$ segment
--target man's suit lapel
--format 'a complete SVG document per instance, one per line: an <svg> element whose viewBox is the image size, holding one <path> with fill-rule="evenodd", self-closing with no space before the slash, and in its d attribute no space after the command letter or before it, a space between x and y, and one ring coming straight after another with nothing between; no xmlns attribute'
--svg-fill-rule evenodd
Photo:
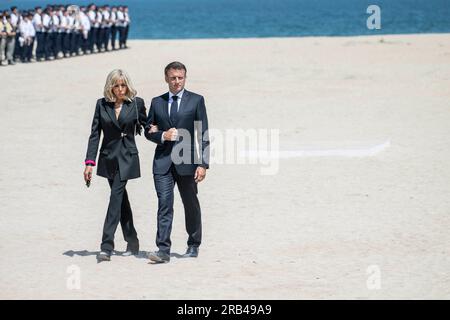
<svg viewBox="0 0 450 320"><path fill-rule="evenodd" d="M112 102L106 102L104 105L105 108L112 121L116 126L119 129L121 129L119 123L116 118L115 114L114 105Z"/></svg>
<svg viewBox="0 0 450 320"><path fill-rule="evenodd" d="M190 92L185 89L181 100L180 103L178 111L178 116L184 112L189 101L190 96Z"/></svg>
<svg viewBox="0 0 450 320"><path fill-rule="evenodd" d="M170 125L172 127L176 127L177 123L173 123L170 118L169 113L169 94L168 92L162 96L163 102L163 113L165 118ZM177 116L177 122L178 122L180 114L182 114L184 110L182 109L184 108L188 105L190 94L190 92L185 89L179 105Z"/></svg>
<svg viewBox="0 0 450 320"><path fill-rule="evenodd" d="M173 125L170 119L168 110L169 98L169 93L167 93L162 96L163 101L162 105L163 115L166 120L170 125L172 128L173 126Z"/></svg>
<svg viewBox="0 0 450 320"><path fill-rule="evenodd" d="M181 99L180 102L176 119L175 127L177 127L180 120L180 118L185 110L188 104L190 95L189 91L188 91L185 89L184 91Z"/></svg>

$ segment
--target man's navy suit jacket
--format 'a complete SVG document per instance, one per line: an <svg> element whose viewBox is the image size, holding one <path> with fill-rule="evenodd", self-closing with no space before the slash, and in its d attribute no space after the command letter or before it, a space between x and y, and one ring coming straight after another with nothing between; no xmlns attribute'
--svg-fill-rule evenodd
<svg viewBox="0 0 450 320"><path fill-rule="evenodd" d="M209 168L209 149L208 122L204 98L200 95L186 90L184 90L180 103L175 123L171 121L168 110L169 96L168 92L152 99L145 128L145 137L157 144L153 162L153 174L163 174L167 173L173 163L178 174L181 175L193 175L197 167L201 166L207 169ZM181 137L178 141L160 141L164 130L166 131L173 127L177 128L178 132ZM181 156L181 163L178 159L175 163L171 157L172 151ZM149 133L150 125L158 125L158 131L153 133ZM197 140L202 150L198 150L194 137L194 132L197 133Z"/></svg>

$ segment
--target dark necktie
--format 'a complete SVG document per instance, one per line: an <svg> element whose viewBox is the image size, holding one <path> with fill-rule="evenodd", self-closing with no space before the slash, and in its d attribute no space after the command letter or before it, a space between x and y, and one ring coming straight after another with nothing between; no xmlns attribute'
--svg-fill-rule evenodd
<svg viewBox="0 0 450 320"><path fill-rule="evenodd" d="M172 97L173 101L171 105L170 114L170 119L173 125L177 124L176 123L177 114L178 110L178 104L177 102L178 96L175 95Z"/></svg>

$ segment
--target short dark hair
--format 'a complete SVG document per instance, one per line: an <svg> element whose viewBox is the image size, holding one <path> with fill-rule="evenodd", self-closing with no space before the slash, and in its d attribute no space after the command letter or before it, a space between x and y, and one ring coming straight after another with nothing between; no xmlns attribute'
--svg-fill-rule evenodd
<svg viewBox="0 0 450 320"><path fill-rule="evenodd" d="M166 76L169 69L184 70L186 75L187 71L187 70L184 64L180 62L176 61L170 63L165 67L164 72Z"/></svg>

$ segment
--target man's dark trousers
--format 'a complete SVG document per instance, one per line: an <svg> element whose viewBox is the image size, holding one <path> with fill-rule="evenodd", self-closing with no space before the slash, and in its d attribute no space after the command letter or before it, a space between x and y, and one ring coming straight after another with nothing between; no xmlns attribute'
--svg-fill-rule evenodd
<svg viewBox="0 0 450 320"><path fill-rule="evenodd" d="M176 182L185 210L185 218L186 230L188 234L188 246L200 247L201 241L202 232L201 227L201 211L199 202L197 197L198 189L193 175L179 175L176 170L173 164L166 174L154 174L154 181L158 199L158 222L156 244L160 251L170 254L171 243L170 236L172 228L174 196L174 187Z"/></svg>

